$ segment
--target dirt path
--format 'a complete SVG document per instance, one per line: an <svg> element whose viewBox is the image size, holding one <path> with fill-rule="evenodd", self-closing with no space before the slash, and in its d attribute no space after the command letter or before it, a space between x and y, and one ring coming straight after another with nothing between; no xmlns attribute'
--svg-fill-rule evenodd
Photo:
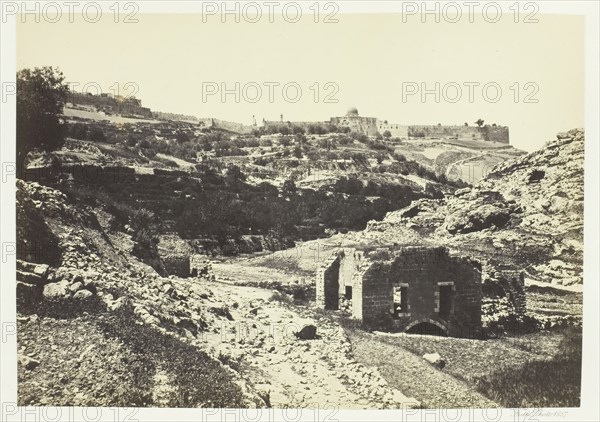
<svg viewBox="0 0 600 422"><path fill-rule="evenodd" d="M288 306L272 299L273 291L248 287L230 285L216 282L210 288L224 302L230 304L230 312L233 320L223 326L218 334L205 336L205 341L226 359L247 367L241 374L275 407L332 408L394 408L419 406L416 401L405 396L399 391L389 386L376 369L368 368L356 362L350 355L351 347L343 330L324 318L312 319L310 311ZM311 340L300 340L293 334L308 324L315 324L319 338Z"/></svg>
<svg viewBox="0 0 600 422"><path fill-rule="evenodd" d="M327 318L317 318L313 322L318 328L321 339L309 341L298 341L293 335L303 322L310 323L315 311L305 308L291 307L272 300L273 291L221 283L217 283L213 290L228 303L238 300L238 307L232 314L236 322L251 325L255 323L258 331L267 335L258 335L258 339L232 343L240 348L230 347L230 353L240 353L250 357L247 362L261 374L254 381L258 387L271 392L271 405L276 406L338 406L342 408L368 408L395 407L391 395L402 401L403 394L413 397L424 406L431 408L497 407L497 404L483 396L449 374L435 368L418 356L399 346L378 341L377 336L359 331L349 331L350 340L342 328ZM215 272L230 284L238 280L271 279L285 280L285 274L266 268L247 267L237 264L219 264ZM257 310L254 315L250 310Z"/></svg>

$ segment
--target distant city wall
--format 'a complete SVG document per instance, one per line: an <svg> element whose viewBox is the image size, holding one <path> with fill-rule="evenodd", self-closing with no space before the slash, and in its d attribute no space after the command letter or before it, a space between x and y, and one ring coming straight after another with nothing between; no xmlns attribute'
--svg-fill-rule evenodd
<svg viewBox="0 0 600 422"><path fill-rule="evenodd" d="M201 121L211 120L211 125L207 125L207 127L211 127L229 131L241 134L250 134L256 128L251 125L245 125L240 123L221 120L219 119L201 119Z"/></svg>
<svg viewBox="0 0 600 422"><path fill-rule="evenodd" d="M378 121L377 126L378 132L383 135L384 132L389 131L392 137L401 138L409 138L409 126L394 124L387 123L387 121Z"/></svg>
<svg viewBox="0 0 600 422"><path fill-rule="evenodd" d="M115 114L139 116L146 118L152 118L153 116L151 109L146 107L141 107L141 100L135 98L115 97L107 94L99 95L86 94L71 92L67 101L76 104L93 106L102 111L107 111Z"/></svg>
<svg viewBox="0 0 600 422"><path fill-rule="evenodd" d="M505 126L491 126L487 125L481 127L475 126L453 125L404 125L388 123L374 118L358 116L360 117L332 117L329 122L323 122L315 121L311 122L303 121L284 122L278 121L263 121L263 126L268 127L287 125L292 125L302 127L306 130L310 125L319 124L332 124L341 127L349 127L351 131L362 133L371 136L389 131L392 137L407 139L412 138L451 138L488 141L509 144L509 128Z"/></svg>
<svg viewBox="0 0 600 422"><path fill-rule="evenodd" d="M306 130L312 125L333 125L370 136L374 136L389 131L392 137L404 139L415 138L446 138L479 140L509 144L509 128L505 126L486 125L481 127L477 126L453 125L402 125L393 123L373 117L364 117L359 115L357 110L353 107L345 116L337 117L331 117L329 121L262 121L263 127L269 127L285 125L302 127ZM151 119L154 115L150 109L141 106L141 101L135 98L115 97L108 94L95 95L70 92L69 101L75 104L90 105L100 110L117 114L138 116ZM197 120L199 126L207 128L219 129L240 134L251 134L258 126L244 124L212 118L201 118ZM170 113L161 113L168 118Z"/></svg>
<svg viewBox="0 0 600 422"><path fill-rule="evenodd" d="M407 127L407 133L409 138L446 138L471 139L498 142L509 144L509 129L505 126L485 126L481 127L475 126L463 126L423 125L411 125Z"/></svg>

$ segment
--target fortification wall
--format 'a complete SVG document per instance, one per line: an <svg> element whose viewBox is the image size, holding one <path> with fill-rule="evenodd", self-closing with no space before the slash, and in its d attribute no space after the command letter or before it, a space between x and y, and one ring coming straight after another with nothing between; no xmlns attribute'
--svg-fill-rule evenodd
<svg viewBox="0 0 600 422"><path fill-rule="evenodd" d="M245 125L240 123L228 121L217 119L211 119L211 127L229 131L241 134L250 134L256 127L252 125ZM201 119L202 122L206 119Z"/></svg>
<svg viewBox="0 0 600 422"><path fill-rule="evenodd" d="M109 111L116 114L140 116L146 118L152 118L153 116L151 109L146 107L142 107L140 99L130 98L125 98L118 100L111 96L91 95L71 92L67 101L74 104L89 105L95 106L98 110Z"/></svg>
<svg viewBox="0 0 600 422"><path fill-rule="evenodd" d="M415 138L449 138L468 139L488 141L499 142L509 144L509 132L508 127L502 126L482 126L484 127L458 125L454 126L432 125L409 125L407 128L408 137Z"/></svg>
<svg viewBox="0 0 600 422"><path fill-rule="evenodd" d="M385 121L378 121L377 124L378 132L382 135L385 131L389 131L393 137L404 138L408 138L408 126L403 125L386 123Z"/></svg>

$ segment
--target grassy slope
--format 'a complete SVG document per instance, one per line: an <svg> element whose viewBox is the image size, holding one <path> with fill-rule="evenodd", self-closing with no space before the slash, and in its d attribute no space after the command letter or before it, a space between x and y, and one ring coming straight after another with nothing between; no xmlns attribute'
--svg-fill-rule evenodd
<svg viewBox="0 0 600 422"><path fill-rule="evenodd" d="M46 303L37 307L36 312L20 322L18 329L18 343L27 355L40 361L41 365L34 370L27 370L20 364L18 373L19 385L19 405L92 406L119 406L126 407L149 406L192 407L240 407L242 403L242 394L239 387L232 382L230 373L217 361L198 349L170 335L138 322L130 306L126 306L115 312L108 312L101 302L91 299L82 309L81 303ZM160 378L161 373L168 382L166 389Z"/></svg>
<svg viewBox="0 0 600 422"><path fill-rule="evenodd" d="M353 352L360 362L378 367L388 382L412 394L427 407L466 407L479 404L477 392L503 407L577 407L580 401L581 361L581 331L575 327L562 331L530 334L522 336L483 341L429 336L406 335L394 337L369 334L351 329L347 331L353 346ZM419 358L426 353L439 353L446 362L446 366L440 371ZM412 358L405 355L406 351L412 352Z"/></svg>

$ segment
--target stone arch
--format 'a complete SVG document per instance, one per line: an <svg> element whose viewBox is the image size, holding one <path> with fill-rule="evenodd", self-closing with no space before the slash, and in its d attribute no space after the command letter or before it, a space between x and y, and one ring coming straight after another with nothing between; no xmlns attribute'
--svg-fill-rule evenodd
<svg viewBox="0 0 600 422"><path fill-rule="evenodd" d="M407 333L412 330L414 331L420 327L422 328L421 333L424 334L434 334L439 331L443 336L448 336L448 328L443 324L438 321L428 318L416 320L408 324L404 331Z"/></svg>

